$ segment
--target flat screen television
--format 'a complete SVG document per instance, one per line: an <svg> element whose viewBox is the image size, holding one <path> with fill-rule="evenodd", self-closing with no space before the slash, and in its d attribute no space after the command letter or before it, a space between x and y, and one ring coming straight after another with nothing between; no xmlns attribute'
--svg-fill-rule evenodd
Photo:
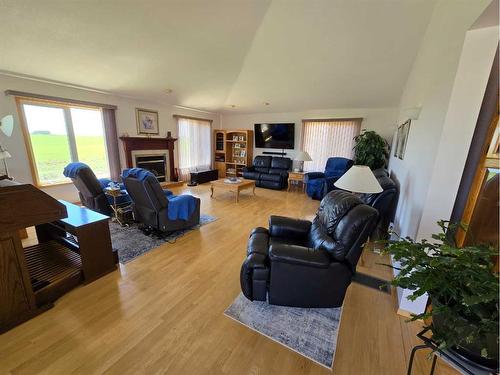
<svg viewBox="0 0 500 375"><path fill-rule="evenodd" d="M294 149L294 123L263 123L261 124L254 124L255 147L260 148L289 149Z"/></svg>

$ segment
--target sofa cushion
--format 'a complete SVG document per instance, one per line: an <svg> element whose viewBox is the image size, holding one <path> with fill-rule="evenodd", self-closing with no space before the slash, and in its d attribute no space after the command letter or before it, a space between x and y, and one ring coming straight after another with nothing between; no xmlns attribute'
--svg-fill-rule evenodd
<svg viewBox="0 0 500 375"><path fill-rule="evenodd" d="M270 168L268 173L271 174L280 175L286 177L288 177L288 171L283 169L274 168Z"/></svg>
<svg viewBox="0 0 500 375"><path fill-rule="evenodd" d="M257 168L263 168L267 169L270 168L271 164L272 157L259 155L254 158L253 165L256 169L257 171Z"/></svg>
<svg viewBox="0 0 500 375"><path fill-rule="evenodd" d="M291 160L290 158L282 157L273 157L271 163L271 168L276 169L289 170L291 167Z"/></svg>
<svg viewBox="0 0 500 375"><path fill-rule="evenodd" d="M250 171L248 172L243 172L243 176L245 179L258 180L260 177L261 173L257 172L254 172Z"/></svg>
<svg viewBox="0 0 500 375"><path fill-rule="evenodd" d="M265 174L269 173L269 168L263 167L254 167L254 170L257 172L261 173L265 173Z"/></svg>
<svg viewBox="0 0 500 375"><path fill-rule="evenodd" d="M260 179L260 180L265 181L281 182L282 176L278 174L261 174Z"/></svg>
<svg viewBox="0 0 500 375"><path fill-rule="evenodd" d="M319 223L325 230L327 234L335 239L334 234L335 229L346 213L356 206L363 203L358 197L351 193L345 191L337 190L329 193L323 198L318 209L317 216Z"/></svg>

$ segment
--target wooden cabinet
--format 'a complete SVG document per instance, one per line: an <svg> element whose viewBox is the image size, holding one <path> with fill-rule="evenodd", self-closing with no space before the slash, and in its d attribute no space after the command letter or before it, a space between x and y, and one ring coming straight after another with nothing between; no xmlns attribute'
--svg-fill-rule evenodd
<svg viewBox="0 0 500 375"><path fill-rule="evenodd" d="M219 170L219 177L242 177L243 167L251 166L253 161L253 130L214 130L214 167Z"/></svg>
<svg viewBox="0 0 500 375"><path fill-rule="evenodd" d="M222 178L226 176L226 163L225 165L226 159L225 149L226 139L226 135L224 130L214 130L214 168L218 170L219 178Z"/></svg>

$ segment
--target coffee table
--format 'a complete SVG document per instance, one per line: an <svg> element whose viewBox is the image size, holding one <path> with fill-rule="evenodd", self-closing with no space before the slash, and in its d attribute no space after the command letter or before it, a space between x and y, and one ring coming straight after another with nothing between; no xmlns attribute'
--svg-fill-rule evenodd
<svg viewBox="0 0 500 375"><path fill-rule="evenodd" d="M228 191L236 193L236 204L239 200L239 195L240 191L247 189L252 189L253 195L255 195L255 181L252 180L242 179L242 181L238 183L228 183L224 182L224 179L219 179L211 182L210 188L211 190L211 197L213 197L214 191L215 189L220 190Z"/></svg>

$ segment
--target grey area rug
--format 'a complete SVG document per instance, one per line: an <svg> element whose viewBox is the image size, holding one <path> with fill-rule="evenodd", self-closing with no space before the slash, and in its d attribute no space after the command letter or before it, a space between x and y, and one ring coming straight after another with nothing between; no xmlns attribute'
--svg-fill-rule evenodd
<svg viewBox="0 0 500 375"><path fill-rule="evenodd" d="M213 221L217 220L217 218L209 215L201 214L200 217L200 224L191 228L174 232L164 238L160 238L152 235L145 235L135 223L128 227L123 227L117 223L110 221L109 224L113 250L117 251L118 253L119 262L124 264L160 246L166 242L174 242L180 237L187 233Z"/></svg>
<svg viewBox="0 0 500 375"><path fill-rule="evenodd" d="M333 365L337 339L341 316L342 308L296 308L270 305L266 302L250 301L241 293L226 310L225 315L279 343L300 354L330 369Z"/></svg>

